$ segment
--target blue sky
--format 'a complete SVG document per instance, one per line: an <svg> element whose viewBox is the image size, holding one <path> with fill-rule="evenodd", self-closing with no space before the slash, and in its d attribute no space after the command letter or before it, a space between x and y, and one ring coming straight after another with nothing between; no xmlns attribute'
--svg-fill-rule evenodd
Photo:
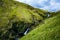
<svg viewBox="0 0 60 40"><path fill-rule="evenodd" d="M35 7L46 10L52 11L56 11L60 10L60 0L16 0L18 1L29 4L30 5L34 7Z"/></svg>

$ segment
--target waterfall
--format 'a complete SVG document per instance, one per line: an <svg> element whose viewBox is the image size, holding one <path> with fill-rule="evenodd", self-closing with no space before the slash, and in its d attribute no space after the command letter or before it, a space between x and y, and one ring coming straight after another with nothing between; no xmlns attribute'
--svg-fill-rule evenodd
<svg viewBox="0 0 60 40"><path fill-rule="evenodd" d="M50 17L50 14L48 14L48 17Z"/></svg>
<svg viewBox="0 0 60 40"><path fill-rule="evenodd" d="M28 32L29 30L29 27L24 33L25 36Z"/></svg>

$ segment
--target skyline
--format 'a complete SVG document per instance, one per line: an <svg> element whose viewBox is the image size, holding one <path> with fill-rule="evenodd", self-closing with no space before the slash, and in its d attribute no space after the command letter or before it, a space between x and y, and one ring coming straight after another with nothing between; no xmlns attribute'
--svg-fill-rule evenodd
<svg viewBox="0 0 60 40"><path fill-rule="evenodd" d="M37 8L38 8L50 11L56 11L60 10L60 0L37 0L39 1L35 0L17 0L17 1L25 3Z"/></svg>

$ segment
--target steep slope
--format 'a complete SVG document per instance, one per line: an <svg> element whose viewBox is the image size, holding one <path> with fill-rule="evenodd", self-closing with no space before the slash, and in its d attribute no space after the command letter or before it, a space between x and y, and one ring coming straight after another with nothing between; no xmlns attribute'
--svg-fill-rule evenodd
<svg viewBox="0 0 60 40"><path fill-rule="evenodd" d="M11 36L11 38L15 36L17 32L22 32L26 29L24 28L31 27L31 24L34 24L35 26L35 22L37 25L39 22L40 21L44 19L45 19L46 15L46 13L45 15L46 11L35 8L33 8L33 7L26 4L22 3L12 0L0 0L0 40L8 40ZM13 35L13 36L12 37L12 35Z"/></svg>
<svg viewBox="0 0 60 40"><path fill-rule="evenodd" d="M38 25L36 29L32 30L32 31L22 38L19 40L60 40L60 11L55 13L57 13L57 15L55 16L45 20L44 23L45 24L39 25ZM58 15L58 13L59 13L59 14Z"/></svg>

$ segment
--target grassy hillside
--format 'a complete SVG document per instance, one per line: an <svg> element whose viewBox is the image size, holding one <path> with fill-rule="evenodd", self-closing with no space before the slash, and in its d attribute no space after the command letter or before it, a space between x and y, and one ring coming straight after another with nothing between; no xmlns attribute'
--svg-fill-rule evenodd
<svg viewBox="0 0 60 40"><path fill-rule="evenodd" d="M16 31L21 32L22 32L26 29L24 28L31 27L38 24L39 22L40 21L41 21L46 18L47 14L46 16L47 11L46 11L36 8L33 7L23 3L12 0L0 0L0 40L9 40L7 39L12 38L16 35ZM35 25L32 25L33 24ZM13 35L13 36L12 37L12 35Z"/></svg>
<svg viewBox="0 0 60 40"><path fill-rule="evenodd" d="M21 40L60 40L60 11L55 13L57 13L57 15L55 15L55 16L48 19L44 20L44 23L42 25L38 25L36 29L33 30L25 36L20 39ZM58 13L59 13L59 14L58 15Z"/></svg>

